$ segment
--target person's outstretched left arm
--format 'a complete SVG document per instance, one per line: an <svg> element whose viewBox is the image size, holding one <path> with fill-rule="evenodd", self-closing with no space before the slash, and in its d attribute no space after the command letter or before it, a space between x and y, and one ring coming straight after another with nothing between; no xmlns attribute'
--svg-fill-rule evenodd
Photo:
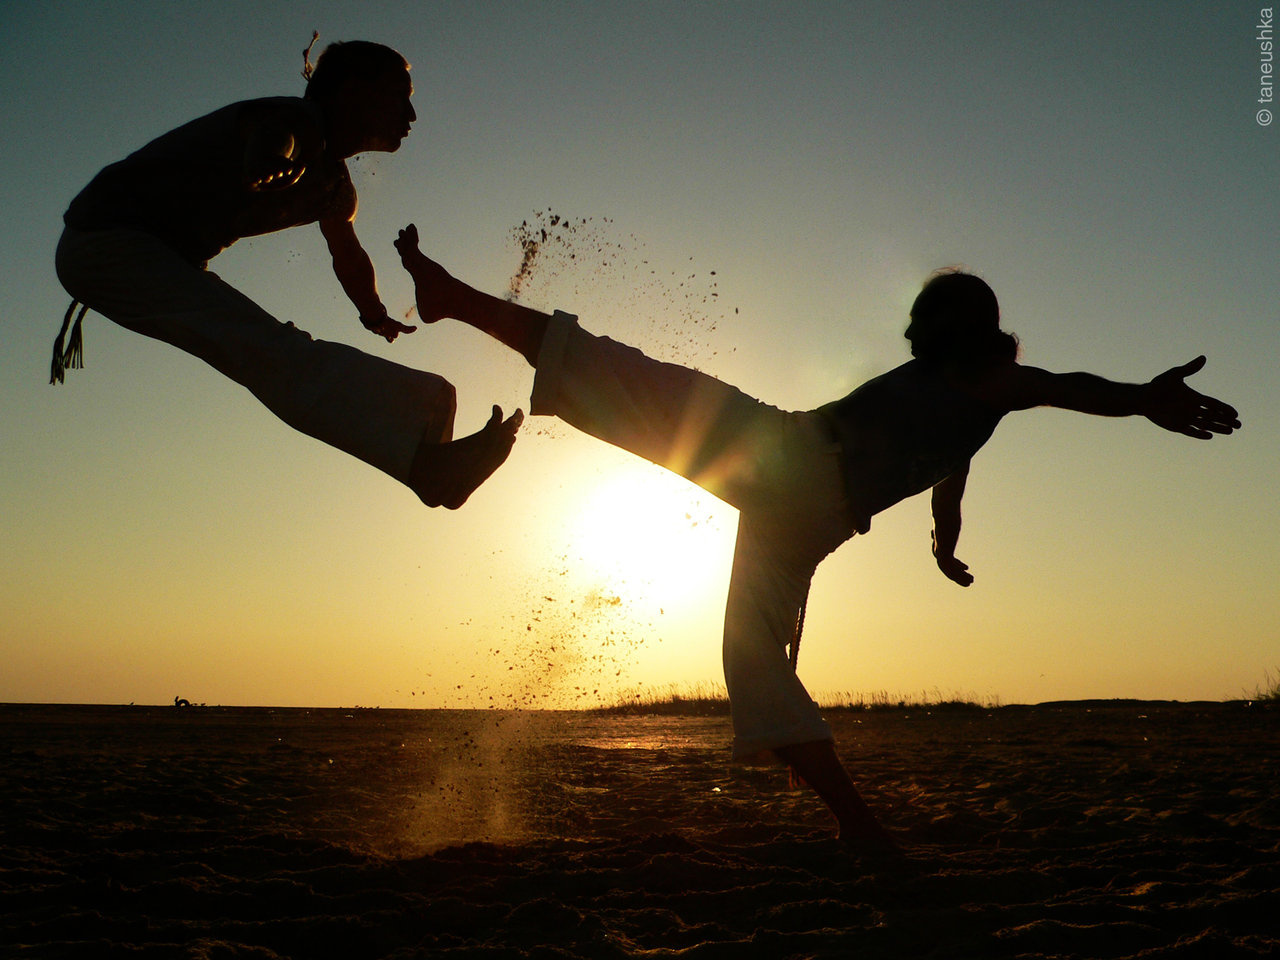
<svg viewBox="0 0 1280 960"><path fill-rule="evenodd" d="M932 550L939 569L949 579L963 587L969 586L974 579L966 564L956 558L954 553L957 545L961 526L961 501L965 490L970 463L966 463L963 467L935 485L932 490L931 505L934 521L932 537Z"/></svg>

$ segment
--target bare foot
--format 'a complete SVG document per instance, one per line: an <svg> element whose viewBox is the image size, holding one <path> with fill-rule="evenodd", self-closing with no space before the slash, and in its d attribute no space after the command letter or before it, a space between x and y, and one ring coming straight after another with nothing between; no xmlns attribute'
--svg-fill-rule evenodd
<svg viewBox="0 0 1280 960"><path fill-rule="evenodd" d="M419 318L425 323L432 323L447 317L456 317L456 312L450 296L457 286L457 282L450 274L420 251L418 233L413 223L400 231L394 245L400 255L402 265L415 281L415 297Z"/></svg>
<svg viewBox="0 0 1280 960"><path fill-rule="evenodd" d="M905 851L873 817L856 823L841 822L838 841L852 853L877 858L894 858L907 856Z"/></svg>
<svg viewBox="0 0 1280 960"><path fill-rule="evenodd" d="M427 506L454 509L461 507L469 497L508 457L523 419L523 412L518 410L508 419L502 421L502 409L495 405L490 420L479 432L444 444L424 444L418 451L411 469L409 485Z"/></svg>

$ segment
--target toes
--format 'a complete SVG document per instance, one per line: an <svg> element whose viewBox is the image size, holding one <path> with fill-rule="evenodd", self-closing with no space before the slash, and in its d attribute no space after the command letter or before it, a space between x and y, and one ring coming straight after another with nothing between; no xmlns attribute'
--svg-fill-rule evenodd
<svg viewBox="0 0 1280 960"><path fill-rule="evenodd" d="M415 224L410 224L405 228L401 229L398 234L398 238L393 242L393 246L404 256L408 256L416 249L418 242L418 238Z"/></svg>

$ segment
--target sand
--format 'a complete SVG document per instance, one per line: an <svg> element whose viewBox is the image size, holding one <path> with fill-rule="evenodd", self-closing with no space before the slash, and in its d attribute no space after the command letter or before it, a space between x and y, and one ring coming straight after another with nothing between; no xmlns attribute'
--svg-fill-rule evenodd
<svg viewBox="0 0 1280 960"><path fill-rule="evenodd" d="M475 712L0 706L0 957L439 957L856 958L1255 957L1280 955L1280 709L1257 704L1094 703L976 711L833 713L841 752L885 822L912 852L902 861L862 858L834 843L825 810L806 792L788 789L784 772L728 762L726 718Z"/></svg>

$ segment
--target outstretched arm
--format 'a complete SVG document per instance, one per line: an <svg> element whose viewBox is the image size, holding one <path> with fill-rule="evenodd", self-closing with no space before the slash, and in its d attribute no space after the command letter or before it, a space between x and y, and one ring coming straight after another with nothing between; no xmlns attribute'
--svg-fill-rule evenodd
<svg viewBox="0 0 1280 960"><path fill-rule="evenodd" d="M1015 365L1007 369L1007 375L994 386L992 399L1011 411L1044 405L1104 416L1142 415L1165 429L1199 439L1209 439L1216 434L1228 435L1241 426L1236 410L1227 403L1199 393L1185 383L1185 379L1205 367L1206 358L1202 355L1186 364L1172 368L1144 384L1124 384L1086 373L1055 374L1038 368Z"/></svg>
<svg viewBox="0 0 1280 960"><path fill-rule="evenodd" d="M334 272L347 295L359 312L360 321L367 329L392 343L400 333L412 333L415 327L402 324L388 316L377 290L375 271L371 260L357 238L352 218L337 216L321 220L319 225L332 257Z"/></svg>
<svg viewBox="0 0 1280 960"><path fill-rule="evenodd" d="M932 548L938 567L949 579L963 587L969 586L974 579L966 564L956 558L954 554L961 527L961 501L965 490L970 463L966 463L963 467L934 486L932 490L931 504L934 521Z"/></svg>

